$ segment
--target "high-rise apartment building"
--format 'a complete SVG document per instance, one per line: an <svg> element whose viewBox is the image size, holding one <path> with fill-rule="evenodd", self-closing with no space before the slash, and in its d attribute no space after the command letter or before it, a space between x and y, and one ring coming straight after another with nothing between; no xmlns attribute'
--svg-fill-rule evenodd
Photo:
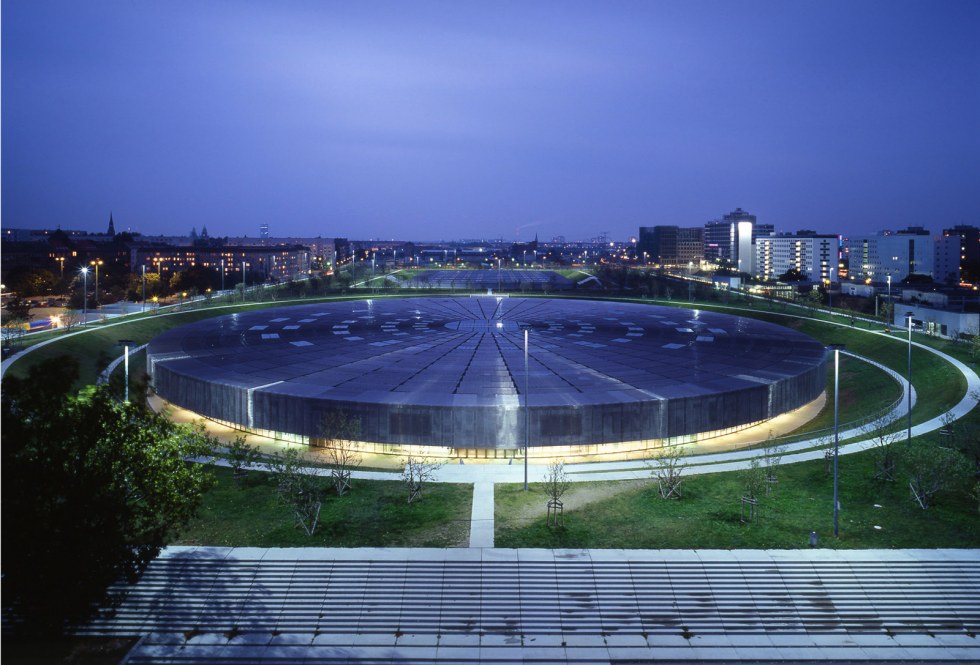
<svg viewBox="0 0 980 665"><path fill-rule="evenodd" d="M958 225L951 228L943 229L941 238L937 246L936 279L940 281L949 281L950 275L954 275L954 282L967 282L973 284L980 283L980 227L965 225Z"/></svg>
<svg viewBox="0 0 980 665"><path fill-rule="evenodd" d="M826 283L838 281L839 237L832 235L787 235L759 237L755 243L755 274L762 279L777 279L790 270L796 270L809 281Z"/></svg>
<svg viewBox="0 0 980 665"><path fill-rule="evenodd" d="M757 237L767 237L774 234L774 226L770 224L758 225L756 216L737 207L735 210L724 215L721 220L705 223L703 235L703 255L706 260L729 262L740 271L752 274L754 270L754 243Z"/></svg>

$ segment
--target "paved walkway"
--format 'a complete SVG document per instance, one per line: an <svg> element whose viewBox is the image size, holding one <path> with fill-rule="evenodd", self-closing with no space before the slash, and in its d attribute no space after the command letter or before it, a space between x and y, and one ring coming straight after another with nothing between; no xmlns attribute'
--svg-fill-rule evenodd
<svg viewBox="0 0 980 665"><path fill-rule="evenodd" d="M703 661L743 663L832 661L943 662L980 662L980 550L842 550L752 551L682 550L300 549L170 548L154 562L115 613L93 621L84 634L145 636L129 655L127 665L154 663L556 663L598 664Z"/></svg>
<svg viewBox="0 0 980 665"><path fill-rule="evenodd" d="M470 547L480 548L485 547L493 548L494 544L494 486L492 482L485 480L480 480L474 483L472 499L472 504L470 534Z"/></svg>

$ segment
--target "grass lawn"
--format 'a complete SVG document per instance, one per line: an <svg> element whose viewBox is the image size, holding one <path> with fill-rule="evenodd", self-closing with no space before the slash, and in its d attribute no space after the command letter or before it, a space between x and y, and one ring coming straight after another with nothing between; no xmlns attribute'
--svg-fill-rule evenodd
<svg viewBox="0 0 980 665"><path fill-rule="evenodd" d="M931 509L923 511L912 502L905 482L882 483L871 480L872 459L869 452L840 457L840 488L841 494L840 539L833 539L832 475L826 473L823 460L779 467L776 495L761 499L756 519L744 525L740 520L742 486L737 472L688 477L683 484L684 499L667 501L658 497L655 481L625 485L627 489L611 497L602 495L611 483L587 483L579 492L595 491L600 499L565 513L565 529L548 529L543 511L548 499L542 485L533 485L526 495L519 484L496 485L496 547L589 548L643 548L788 549L808 547L809 532L816 531L820 548L895 548L980 547L980 522L976 502L964 491L946 492Z"/></svg>
<svg viewBox="0 0 980 665"><path fill-rule="evenodd" d="M902 388L895 380L882 370L866 362L851 358L843 357L840 366L840 381L839 418L842 428L871 414L875 414L893 404L902 394ZM833 397L834 377L832 369L827 378L826 387L828 398L817 416L795 431L787 434L792 435L833 427L834 419L834 406Z"/></svg>
<svg viewBox="0 0 980 665"><path fill-rule="evenodd" d="M230 468L215 468L217 483L206 495L198 517L170 544L181 545L284 547L456 547L468 545L472 495L472 486L441 483L426 485L423 501L407 505L405 485L398 481L352 480L352 491L342 498L331 492L323 504L320 515L321 523L313 537L307 537L288 508L278 501L270 474L252 471L241 488L235 483Z"/></svg>

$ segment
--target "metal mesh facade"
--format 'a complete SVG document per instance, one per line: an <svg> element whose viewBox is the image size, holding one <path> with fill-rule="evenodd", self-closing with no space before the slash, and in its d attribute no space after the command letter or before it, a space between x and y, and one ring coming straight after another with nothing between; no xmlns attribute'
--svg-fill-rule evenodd
<svg viewBox="0 0 980 665"><path fill-rule="evenodd" d="M609 302L487 297L372 300L295 306L231 315L176 328L154 339L148 349L153 388L165 399L210 418L262 430L317 438L325 412L341 409L360 421L362 440L385 444L510 449L524 446L525 404L529 406L531 446L571 446L670 438L737 427L760 421L809 403L825 389L826 351L817 340L785 328L756 320L703 311ZM524 395L524 327L529 329L528 395Z"/></svg>

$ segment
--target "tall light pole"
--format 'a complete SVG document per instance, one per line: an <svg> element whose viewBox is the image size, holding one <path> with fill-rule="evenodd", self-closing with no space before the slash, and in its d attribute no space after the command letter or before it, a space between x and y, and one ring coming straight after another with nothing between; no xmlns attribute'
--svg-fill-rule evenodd
<svg viewBox="0 0 980 665"><path fill-rule="evenodd" d="M82 267L81 272L83 276L83 318L82 325L84 326L87 322L87 279L88 267Z"/></svg>
<svg viewBox="0 0 980 665"><path fill-rule="evenodd" d="M887 275L888 299L888 303L887 310L889 321L889 327L894 321L894 314L892 310L891 287L891 274Z"/></svg>
<svg viewBox="0 0 980 665"><path fill-rule="evenodd" d="M98 284L99 266L103 265L103 261L100 259L95 259L97 260L90 261L90 265L95 266L95 302L97 309L99 305L99 289Z"/></svg>
<svg viewBox="0 0 980 665"><path fill-rule="evenodd" d="M244 259L242 262L242 283L243 289L242 287L243 302L245 301L246 281L245 273L246 263Z"/></svg>
<svg viewBox="0 0 980 665"><path fill-rule="evenodd" d="M136 344L133 340L126 339L118 340L118 343L124 346L124 403L129 405L129 347Z"/></svg>
<svg viewBox="0 0 980 665"><path fill-rule="evenodd" d="M524 454L524 491L528 492L528 457L530 424L529 409L529 330L530 326L526 324L522 326L524 333L524 358L525 380L524 392L525 400L525 431Z"/></svg>
<svg viewBox="0 0 980 665"><path fill-rule="evenodd" d="M834 468L833 497L834 505L833 514L834 534L835 538L839 536L839 511L840 505L839 501L838 464L839 440L839 357L840 351L844 349L844 344L831 344L830 347L834 352Z"/></svg>
<svg viewBox="0 0 980 665"><path fill-rule="evenodd" d="M907 436L907 443L911 445L912 413L912 329L914 312L906 312L908 323L908 361L907 370L908 392Z"/></svg>
<svg viewBox="0 0 980 665"><path fill-rule="evenodd" d="M225 289L225 259L221 259L221 287L222 293Z"/></svg>
<svg viewBox="0 0 980 665"><path fill-rule="evenodd" d="M145 262L142 266L142 312L146 313L145 312L146 292L146 267Z"/></svg>

